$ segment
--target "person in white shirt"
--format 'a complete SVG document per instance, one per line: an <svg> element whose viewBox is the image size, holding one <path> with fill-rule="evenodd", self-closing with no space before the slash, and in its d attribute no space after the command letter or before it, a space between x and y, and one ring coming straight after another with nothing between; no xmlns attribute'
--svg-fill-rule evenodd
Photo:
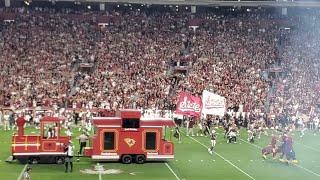
<svg viewBox="0 0 320 180"><path fill-rule="evenodd" d="M26 170L23 175L23 180L30 180L31 179L30 176L31 167L27 167Z"/></svg>
<svg viewBox="0 0 320 180"><path fill-rule="evenodd" d="M306 129L307 131L307 127L303 122L302 125L300 133L300 138L303 138L305 134Z"/></svg>
<svg viewBox="0 0 320 180"><path fill-rule="evenodd" d="M203 125L201 121L198 123L198 125L199 129L197 133L196 132L196 136L200 136L198 135L203 136Z"/></svg>
<svg viewBox="0 0 320 180"><path fill-rule="evenodd" d="M31 123L30 120L31 120L31 116L28 114L26 114L24 118L25 119L27 123L25 123L25 128L26 126L26 124L29 123L30 124Z"/></svg>
<svg viewBox="0 0 320 180"><path fill-rule="evenodd" d="M47 139L54 137L53 136L53 132L52 127L48 127L47 134Z"/></svg>
<svg viewBox="0 0 320 180"><path fill-rule="evenodd" d="M313 121L314 121L314 127L315 125L314 130L315 130L314 135L316 135L316 132L319 131L320 131L319 120L320 119L316 116Z"/></svg>
<svg viewBox="0 0 320 180"><path fill-rule="evenodd" d="M65 160L65 173L67 173L69 169L69 163L70 165L70 172L74 171L73 170L73 164L74 148L75 148L72 142L73 141L69 141L69 143L65 148L66 157Z"/></svg>
<svg viewBox="0 0 320 180"><path fill-rule="evenodd" d="M92 125L90 120L88 120L85 125L85 130L89 133L90 133L92 129Z"/></svg>
<svg viewBox="0 0 320 180"><path fill-rule="evenodd" d="M43 117L40 115L36 115L34 119L34 124L36 129L40 129L39 124L40 126L40 119Z"/></svg>
<svg viewBox="0 0 320 180"><path fill-rule="evenodd" d="M71 139L72 135L71 128L69 126L65 132L67 136Z"/></svg>
<svg viewBox="0 0 320 180"><path fill-rule="evenodd" d="M86 144L89 138L88 137L84 131L78 138L79 139L80 149L78 153L80 156L82 154L82 150L86 147Z"/></svg>
<svg viewBox="0 0 320 180"><path fill-rule="evenodd" d="M10 130L10 125L9 120L10 116L8 112L6 111L5 110L3 118L4 124L4 130L6 131Z"/></svg>

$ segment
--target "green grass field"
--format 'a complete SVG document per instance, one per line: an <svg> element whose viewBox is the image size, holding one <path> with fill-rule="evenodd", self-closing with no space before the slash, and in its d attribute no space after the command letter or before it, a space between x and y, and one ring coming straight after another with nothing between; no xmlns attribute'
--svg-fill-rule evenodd
<svg viewBox="0 0 320 180"><path fill-rule="evenodd" d="M247 136L245 130L242 130L240 138L237 144L227 144L225 139L223 138L222 129L219 129L216 150L216 154L210 155L207 150L210 145L209 139L205 137L187 137L183 135L181 145L173 138L175 145L175 159L167 162L159 162L147 163L140 165L134 164L126 165L119 163L102 163L106 169L119 169L123 173L110 175L90 175L81 173L80 170L91 168L95 163L86 158L81 158L80 162L74 162L74 173L64 173L64 166L55 164L47 165L40 164L36 165L32 165L31 180L99 180L122 179L139 180L143 179L166 180L207 180L211 179L236 180L245 180L249 179L264 180L320 180L320 142L318 139L320 135L315 136L309 132L302 140L295 134L295 139L294 146L299 163L296 165L287 165L271 158L263 160L261 156L261 148L269 143L271 138L263 135L261 139L257 139L255 143L251 144L246 141ZM26 166L16 163L18 162L10 163L4 161L10 154L11 137L12 131L8 132L0 131L0 179L5 180L17 180ZM31 133L35 129L28 129L27 132Z"/></svg>

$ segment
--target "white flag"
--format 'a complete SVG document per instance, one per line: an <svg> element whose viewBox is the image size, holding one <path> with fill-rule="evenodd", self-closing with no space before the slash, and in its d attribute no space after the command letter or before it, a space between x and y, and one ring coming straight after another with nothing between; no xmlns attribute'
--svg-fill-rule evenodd
<svg viewBox="0 0 320 180"><path fill-rule="evenodd" d="M221 96L217 94L212 93L208 91L204 90L202 96L202 102L203 106L202 111L203 114L216 115L222 116L225 114L226 108L226 101L225 97Z"/></svg>

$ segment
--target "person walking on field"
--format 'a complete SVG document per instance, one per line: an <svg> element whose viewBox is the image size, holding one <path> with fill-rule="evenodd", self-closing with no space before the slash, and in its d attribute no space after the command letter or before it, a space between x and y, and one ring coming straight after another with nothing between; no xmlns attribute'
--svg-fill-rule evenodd
<svg viewBox="0 0 320 180"><path fill-rule="evenodd" d="M30 176L31 167L27 167L27 168L23 175L23 180L30 180L31 179Z"/></svg>
<svg viewBox="0 0 320 180"><path fill-rule="evenodd" d="M73 162L74 150L74 146L72 142L73 141L69 141L69 143L65 148L66 155L65 164L65 173L67 173L69 169L69 163L70 165L70 172L74 171L73 170Z"/></svg>
<svg viewBox="0 0 320 180"><path fill-rule="evenodd" d="M9 120L10 116L8 112L6 111L4 111L3 122L4 120L4 130L6 131L10 130L10 125Z"/></svg>
<svg viewBox="0 0 320 180"><path fill-rule="evenodd" d="M84 131L79 137L80 150L79 150L78 154L81 155L82 153L83 148L87 147L86 146L86 142L87 144L88 137Z"/></svg>

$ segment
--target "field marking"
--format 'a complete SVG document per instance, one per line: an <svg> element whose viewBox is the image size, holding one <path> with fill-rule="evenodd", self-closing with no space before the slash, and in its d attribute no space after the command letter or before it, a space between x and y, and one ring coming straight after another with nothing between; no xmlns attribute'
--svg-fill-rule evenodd
<svg viewBox="0 0 320 180"><path fill-rule="evenodd" d="M320 150L314 148L310 146L304 144L296 141L297 144L300 144L307 148L317 152L320 152Z"/></svg>
<svg viewBox="0 0 320 180"><path fill-rule="evenodd" d="M319 174L308 169L302 166L297 164L292 164L310 173L312 173L312 174L317 176L320 177L320 174ZM252 144L240 138L239 137L240 140L248 144L260 149L260 150L264 149L262 147L254 144Z"/></svg>
<svg viewBox="0 0 320 180"><path fill-rule="evenodd" d="M99 176L99 180L102 180L102 176L100 171Z"/></svg>
<svg viewBox="0 0 320 180"><path fill-rule="evenodd" d="M24 172L25 172L26 169L28 164L26 164L22 170L18 178L17 179L17 180L21 180L22 177Z"/></svg>
<svg viewBox="0 0 320 180"><path fill-rule="evenodd" d="M226 162L235 168L239 171L241 172L250 178L250 179L255 180L254 178L244 171L237 166L227 159L226 159L222 156L214 151L212 152L214 153ZM195 141L207 149L210 148L200 142L194 138L189 136L189 138L193 139Z"/></svg>
<svg viewBox="0 0 320 180"><path fill-rule="evenodd" d="M166 163L165 164L167 167L176 178L177 180L181 180L180 179L177 175L172 169L169 165L170 164Z"/></svg>

